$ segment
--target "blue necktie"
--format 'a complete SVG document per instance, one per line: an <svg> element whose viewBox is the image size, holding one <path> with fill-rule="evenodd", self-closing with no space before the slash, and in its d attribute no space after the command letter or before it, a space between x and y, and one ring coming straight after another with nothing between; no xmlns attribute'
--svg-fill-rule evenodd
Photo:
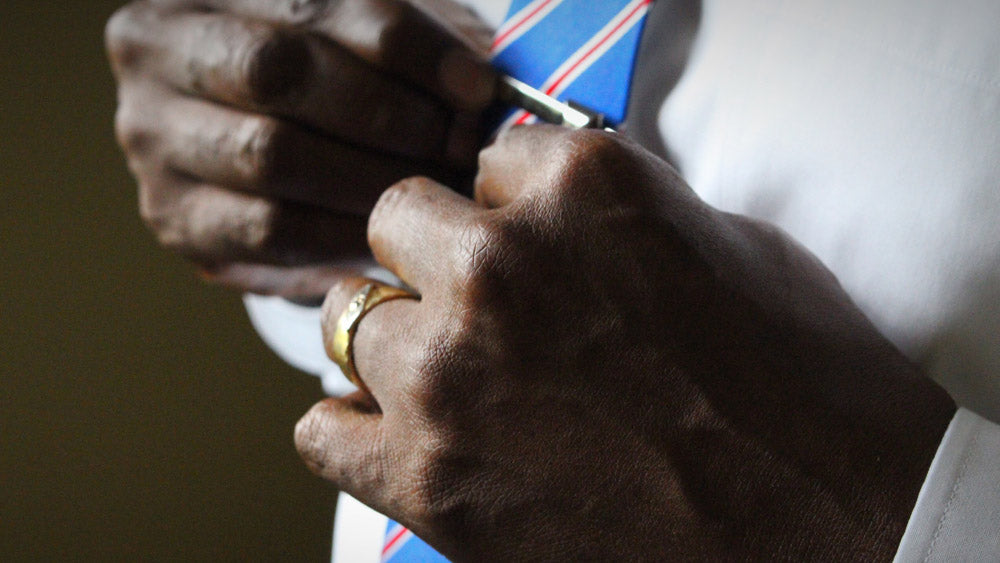
<svg viewBox="0 0 1000 563"><path fill-rule="evenodd" d="M506 22L497 31L492 48L493 63L497 68L561 101L574 101L604 115L608 125L618 126L625 118L632 72L644 21L652 0L513 0ZM511 123L530 123L535 119L525 112L514 112Z"/></svg>
<svg viewBox="0 0 1000 563"><path fill-rule="evenodd" d="M614 128L625 119L631 77L645 16L653 0L513 0L505 22L497 32L491 50L494 65L501 71L534 87L561 101L573 101L604 115L606 123ZM447 563L446 559L400 524L389 520L381 561L400 563ZM507 119L504 125L531 123L536 119L527 112L516 110Z"/></svg>

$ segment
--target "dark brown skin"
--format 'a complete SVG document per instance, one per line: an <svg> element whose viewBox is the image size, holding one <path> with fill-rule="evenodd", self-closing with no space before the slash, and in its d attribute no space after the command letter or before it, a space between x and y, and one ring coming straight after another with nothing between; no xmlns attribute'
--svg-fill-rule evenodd
<svg viewBox="0 0 1000 563"><path fill-rule="evenodd" d="M453 560L889 560L895 551L938 443L955 409L952 400L877 332L819 261L772 226L715 210L699 200L671 167L620 135L540 126L513 128L480 154L474 202L423 176L394 181L416 173L461 172L476 140L474 116L488 98L490 77L449 90L436 71L461 36L483 35L463 11L446 12L442 25L387 26L401 15L425 23L419 12L390 1L167 0L132 4L109 23L109 46L121 84L120 136L140 183L142 212L162 241L211 269L218 280L249 288L302 296L333 285L324 306L324 337L329 339L337 317L365 279L352 275L346 261L367 253L419 292L421 299L384 302L364 318L355 337L355 364L372 393L322 401L296 426L296 446L313 471L407 526ZM404 99L418 115L404 126L370 117L397 111ZM372 99L373 86L388 80L406 85Z"/></svg>
<svg viewBox="0 0 1000 563"><path fill-rule="evenodd" d="M295 437L300 451L314 471L403 524L457 561L765 559L889 560L894 554L928 467L955 407L944 391L927 379L869 323L820 262L773 227L712 209L696 197L672 168L629 141L614 134L539 126L513 129L481 154L474 203L427 179L411 178L388 189L371 215L367 236L376 259L420 292L422 301L393 301L376 307L360 324L354 350L359 373L373 393L323 401L299 423ZM346 279L329 293L325 307L324 331L329 339L337 317L363 279Z"/></svg>
<svg viewBox="0 0 1000 563"><path fill-rule="evenodd" d="M346 263L369 257L364 238L366 217L383 190L396 181L418 173L458 184L471 183L476 155L484 133L480 115L492 100L496 77L483 57L491 31L464 10L446 1L422 0L423 10L393 0L148 0L131 3L111 18L106 33L108 52L119 84L118 137L140 185L140 214L162 244L192 259L212 279L245 290L294 296L322 296Z"/></svg>

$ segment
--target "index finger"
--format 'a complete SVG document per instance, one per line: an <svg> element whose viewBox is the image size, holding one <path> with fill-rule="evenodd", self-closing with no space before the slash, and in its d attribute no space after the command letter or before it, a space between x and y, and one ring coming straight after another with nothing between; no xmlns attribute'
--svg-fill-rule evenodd
<svg viewBox="0 0 1000 563"><path fill-rule="evenodd" d="M207 8L261 20L310 30L345 47L362 59L430 92L456 109L467 111L481 111L493 101L497 83L497 75L484 56L425 12L406 2L390 0L152 0L155 4L170 8Z"/></svg>

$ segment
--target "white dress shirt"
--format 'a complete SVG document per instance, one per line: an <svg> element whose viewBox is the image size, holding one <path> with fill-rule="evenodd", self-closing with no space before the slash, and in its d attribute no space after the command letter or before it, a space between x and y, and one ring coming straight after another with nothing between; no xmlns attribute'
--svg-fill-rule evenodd
<svg viewBox="0 0 1000 563"><path fill-rule="evenodd" d="M878 328L945 387L962 407L946 433L924 484L897 555L899 561L1000 560L1000 426L986 420L1000 421L1000 3L995 0L797 0L793 1L705 0L696 10L677 10L676 37L683 41L686 30L695 30L677 85L657 97L656 90L629 108L628 131L670 159L702 198L718 208L763 219L782 227L824 261ZM246 297L253 322L267 342L289 362L322 377L326 391L338 394L351 387L322 353L316 312L273 298ZM378 561L385 521L355 500L341 498L334 549L337 561ZM508 1L468 1L494 26L505 15ZM665 40L662 65L673 65L677 45ZM678 0L659 0L650 17L677 4ZM656 54L644 53L639 65L658 65Z"/></svg>

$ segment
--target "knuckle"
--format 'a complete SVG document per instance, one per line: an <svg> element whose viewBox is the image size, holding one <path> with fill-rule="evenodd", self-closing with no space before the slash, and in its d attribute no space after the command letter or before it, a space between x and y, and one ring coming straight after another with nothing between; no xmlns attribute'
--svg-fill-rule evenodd
<svg viewBox="0 0 1000 563"><path fill-rule="evenodd" d="M114 124L117 141L124 151L130 158L142 157L150 154L154 141L154 135L137 117L134 109L127 105L121 105L116 112Z"/></svg>
<svg viewBox="0 0 1000 563"><path fill-rule="evenodd" d="M280 103L292 103L295 94L311 72L312 56L305 35L286 31L270 30L263 32L258 32L252 40L248 41L240 55L248 95L254 103L265 105Z"/></svg>
<svg viewBox="0 0 1000 563"><path fill-rule="evenodd" d="M278 251L279 239L283 234L281 230L283 226L279 216L279 208L271 202L263 199L255 199L246 203L246 207L234 216L222 215L216 220L209 219L205 221L207 226L204 230L213 241L219 241L220 251L227 251L236 254L246 253L250 256L269 256Z"/></svg>
<svg viewBox="0 0 1000 563"><path fill-rule="evenodd" d="M492 257L495 253L498 246L502 244L499 239L501 235L499 229L493 225L484 221L478 221L471 224L462 231L460 240L464 269L464 279L469 280L474 280L481 276L492 267Z"/></svg>
<svg viewBox="0 0 1000 563"><path fill-rule="evenodd" d="M556 148L551 181L552 188L551 195L559 207L577 204L584 201L600 206L610 203L620 204L626 201L631 201L638 195L634 189L634 172L630 164L635 163L629 147L613 134L594 130L578 130L569 132L559 141Z"/></svg>
<svg viewBox="0 0 1000 563"><path fill-rule="evenodd" d="M141 219L149 231L153 234L160 245L171 250L182 250L185 246L185 240L182 229L178 228L178 218L173 211L173 206L164 205L162 195L152 182L148 181L140 181L139 214Z"/></svg>
<svg viewBox="0 0 1000 563"><path fill-rule="evenodd" d="M106 50L114 68L119 71L127 70L136 66L141 57L143 49L140 42L142 21L149 17L150 9L140 2L134 2L117 10L109 19L105 26L104 34Z"/></svg>
<svg viewBox="0 0 1000 563"><path fill-rule="evenodd" d="M139 214L146 226L155 236L160 245L195 261L209 261L221 259L251 259L270 258L275 249L277 207L272 202L262 199L241 200L235 206L232 200L217 192L184 188L167 183L163 180L152 179L140 183Z"/></svg>
<svg viewBox="0 0 1000 563"><path fill-rule="evenodd" d="M251 118L247 122L238 146L235 164L241 171L244 177L253 179L257 183L265 185L281 176L281 166L282 154L290 135L288 126L276 121L264 118Z"/></svg>
<svg viewBox="0 0 1000 563"><path fill-rule="evenodd" d="M489 144L480 150L477 157L477 169L481 170L493 168L504 150L502 143L505 139L508 133L502 131L499 137L493 142Z"/></svg>
<svg viewBox="0 0 1000 563"><path fill-rule="evenodd" d="M322 433L322 417L318 410L324 407L320 404L313 407L296 423L294 431L294 442L299 455L304 459L310 462L311 467L315 464L322 464L317 455L319 438Z"/></svg>
<svg viewBox="0 0 1000 563"><path fill-rule="evenodd" d="M578 129L567 132L566 139L569 144L579 150L581 154L589 155L592 158L606 157L620 155L623 147L615 135L603 131L592 129Z"/></svg>
<svg viewBox="0 0 1000 563"><path fill-rule="evenodd" d="M404 381L406 393L419 414L429 423L437 422L443 413L453 412L448 407L449 399L454 399L455 385L449 379L448 373L453 372L456 349L460 340L460 334L446 326L442 326L424 344L413 352L414 365L421 366ZM452 403L451 407L456 407L458 403Z"/></svg>
<svg viewBox="0 0 1000 563"><path fill-rule="evenodd" d="M409 179L405 179L389 187L381 194L371 212L369 222L369 233L370 237L377 234L382 223L385 219L393 215L395 211L401 205L401 201L406 198L406 193L412 181Z"/></svg>
<svg viewBox="0 0 1000 563"><path fill-rule="evenodd" d="M483 219L474 223L463 232L463 246L469 276L476 277L489 276L493 273L502 270L509 254L508 250L513 243L511 235L511 229L501 220L487 220Z"/></svg>
<svg viewBox="0 0 1000 563"><path fill-rule="evenodd" d="M391 223L393 217L397 216L400 210L405 209L412 198L417 197L423 192L429 180L424 177L408 177L394 184L385 190L378 199L370 215L368 225L368 235L369 241L378 241L384 225Z"/></svg>
<svg viewBox="0 0 1000 563"><path fill-rule="evenodd" d="M474 503L468 500L469 468L476 466L478 462L473 456L463 453L462 449L445 445L446 440L439 438L431 441L414 456L413 465L410 469L413 504L412 516L417 521L436 529L449 530L461 528L463 522L468 522L470 513L474 512Z"/></svg>
<svg viewBox="0 0 1000 563"><path fill-rule="evenodd" d="M576 130L567 134L561 152L565 169L579 175L589 176L616 167L608 166L619 162L626 156L624 146L610 134L604 132L592 130Z"/></svg>
<svg viewBox="0 0 1000 563"><path fill-rule="evenodd" d="M468 306L473 313L478 313L495 301L502 301L505 282L516 272L518 249L526 242L514 222L508 219L487 218L476 221L462 231L459 246L461 254L459 278L468 300Z"/></svg>
<svg viewBox="0 0 1000 563"><path fill-rule="evenodd" d="M129 4L115 11L105 24L104 35L106 49L113 57L121 52L127 41L128 35L127 30L132 24L132 16L133 6Z"/></svg>
<svg viewBox="0 0 1000 563"><path fill-rule="evenodd" d="M307 26L324 18L332 8L335 3L330 0L285 0L284 5L289 20L293 25Z"/></svg>
<svg viewBox="0 0 1000 563"><path fill-rule="evenodd" d="M147 228L153 235L156 241L162 248L197 261L201 256L191 236L191 231L186 217L176 213L173 207L147 203L144 205L140 203L140 216Z"/></svg>
<svg viewBox="0 0 1000 563"><path fill-rule="evenodd" d="M380 6L380 26L377 43L379 50L383 53L395 53L406 47L409 41L408 37L412 36L415 25L423 21L422 14L418 8L408 2L391 2Z"/></svg>

